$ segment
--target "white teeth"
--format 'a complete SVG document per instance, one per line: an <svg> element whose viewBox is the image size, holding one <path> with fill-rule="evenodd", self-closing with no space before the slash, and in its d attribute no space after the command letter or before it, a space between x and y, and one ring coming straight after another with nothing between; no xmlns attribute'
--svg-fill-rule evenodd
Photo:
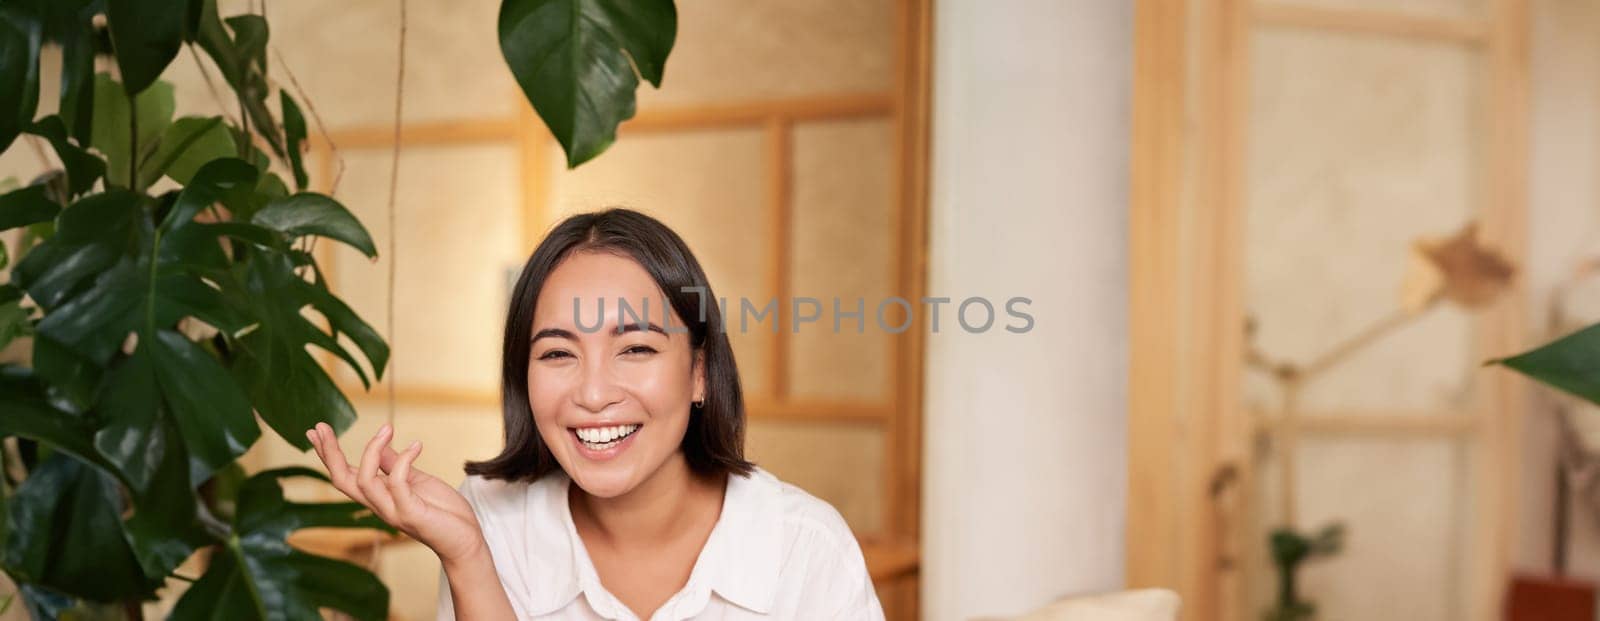
<svg viewBox="0 0 1600 621"><path fill-rule="evenodd" d="M575 431L581 441L593 448L602 449L625 437L638 429L640 425L621 425L619 426L576 428Z"/></svg>

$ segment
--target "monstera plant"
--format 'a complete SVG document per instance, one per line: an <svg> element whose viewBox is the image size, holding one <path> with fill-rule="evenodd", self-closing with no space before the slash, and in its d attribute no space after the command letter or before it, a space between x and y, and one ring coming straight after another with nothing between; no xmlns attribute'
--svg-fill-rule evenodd
<svg viewBox="0 0 1600 621"><path fill-rule="evenodd" d="M0 192L0 231L21 230L9 256L0 244L0 267L9 267L9 282L0 286L0 349L26 352L24 364L0 364L0 566L19 588L0 602L24 606L34 618L134 618L173 581L190 582L171 612L178 619L302 619L332 608L366 621L386 618L389 592L361 567L297 550L285 538L301 527L388 528L354 503L299 503L285 500L281 480L322 476L302 467L246 473L235 461L268 430L303 451L310 447L302 431L322 421L342 433L356 418L352 407L308 349L329 351L367 384L381 378L391 353L382 337L327 288L310 245L320 238L375 257L378 249L360 222L334 198L310 191L302 158L308 134L300 103L268 78L269 23L259 14L220 15L216 0L0 0L0 152L28 140L53 151L61 169ZM677 31L672 0L504 0L498 25L504 55L517 80L576 166L612 144L618 124L632 116L639 76L658 86ZM237 117L176 115L173 87L159 78L185 46L207 56L237 100ZM42 51L59 48L59 93L41 93ZM38 116L40 96L59 97L58 113ZM179 566L198 557L203 573L183 576Z"/></svg>

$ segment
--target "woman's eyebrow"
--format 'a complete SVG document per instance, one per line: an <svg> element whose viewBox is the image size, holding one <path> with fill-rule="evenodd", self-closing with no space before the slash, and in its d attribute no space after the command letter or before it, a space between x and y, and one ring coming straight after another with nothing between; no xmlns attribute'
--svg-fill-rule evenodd
<svg viewBox="0 0 1600 621"><path fill-rule="evenodd" d="M670 337L661 327L653 323L636 323L624 323L618 326L614 334L619 335L634 331L649 330ZM542 338L562 338L570 340L579 340L572 332L561 328L545 328L540 330L530 339L530 343L535 342Z"/></svg>
<svg viewBox="0 0 1600 621"><path fill-rule="evenodd" d="M538 331L529 342L535 342L540 339L548 337L553 338L562 338L570 340L577 340L574 334L567 330L559 328L546 328Z"/></svg>
<svg viewBox="0 0 1600 621"><path fill-rule="evenodd" d="M618 335L634 331L647 330L659 333L664 336L668 336L664 330L659 326L653 323L634 322L632 323L624 323L618 326L616 333Z"/></svg>

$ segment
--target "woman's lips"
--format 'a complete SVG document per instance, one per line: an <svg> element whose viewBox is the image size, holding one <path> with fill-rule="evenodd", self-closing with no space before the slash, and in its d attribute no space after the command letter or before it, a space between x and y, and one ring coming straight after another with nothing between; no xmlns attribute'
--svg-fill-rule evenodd
<svg viewBox="0 0 1600 621"><path fill-rule="evenodd" d="M642 430L642 424L632 432L618 440L612 441L604 449L596 449L580 438L576 428L568 428L568 435L580 455L592 461L607 461L615 458L630 447L632 443Z"/></svg>

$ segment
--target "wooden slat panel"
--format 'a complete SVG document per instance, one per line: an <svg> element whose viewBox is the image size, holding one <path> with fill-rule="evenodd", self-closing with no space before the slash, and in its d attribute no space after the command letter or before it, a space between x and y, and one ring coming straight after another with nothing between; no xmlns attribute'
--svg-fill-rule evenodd
<svg viewBox="0 0 1600 621"><path fill-rule="evenodd" d="M1321 7L1274 2L1256 4L1253 13L1255 21L1260 25L1331 30L1474 45L1482 44L1487 40L1488 25L1485 20L1408 14L1401 12Z"/></svg>
<svg viewBox="0 0 1600 621"><path fill-rule="evenodd" d="M738 126L759 126L776 117L798 122L817 120L888 116L894 109L894 99L890 94L869 93L861 94L736 103L673 109L647 110L622 125L620 132L684 131L699 128Z"/></svg>
<svg viewBox="0 0 1600 621"><path fill-rule="evenodd" d="M895 100L891 95L872 93L771 101L761 101L644 111L621 126L618 133L677 131L692 131L698 129L763 125L776 118L797 122L868 117L887 117L895 111ZM439 145L518 141L523 134L524 120L514 118L412 123L402 127L401 142L406 145ZM343 149L384 149L394 144L392 124L351 127L330 131L333 142ZM324 148L327 141L318 135L310 138L314 148Z"/></svg>
<svg viewBox="0 0 1600 621"><path fill-rule="evenodd" d="M1179 580L1178 555L1183 513L1175 501L1179 493L1178 468L1173 458L1179 448L1178 428L1173 422L1178 406L1176 387L1180 364L1177 321L1170 309L1178 308L1180 285L1178 265L1184 136L1186 29L1186 0L1138 0L1134 10L1134 63L1129 192L1130 348L1128 403L1128 478L1125 549L1127 582L1130 588L1175 586Z"/></svg>
<svg viewBox="0 0 1600 621"><path fill-rule="evenodd" d="M410 123L401 128L401 141L403 145L446 145L488 142L512 142L517 139L519 126L515 119L490 119L420 123ZM389 149L394 143L392 125L354 127L329 131L331 140L342 149ZM314 145L327 142L315 135L311 140Z"/></svg>
<svg viewBox="0 0 1600 621"><path fill-rule="evenodd" d="M895 207L896 250L891 258L895 261L899 293L910 300L919 300L926 292L928 232L928 192L932 11L929 0L899 0L897 4L896 119L898 136L893 164L896 168ZM891 414L888 438L887 531L906 541L920 542L922 466L923 370L926 332L914 328L896 338L896 360L891 373L898 408ZM918 619L916 577L908 579L909 601L899 609L904 618Z"/></svg>
<svg viewBox="0 0 1600 621"><path fill-rule="evenodd" d="M793 252L792 247L793 163L792 124L779 116L767 119L765 140L768 171L768 204L770 229L768 246L769 284L774 299L781 301L791 299ZM774 335L768 363L768 389L773 398L782 399L789 395L789 351L791 343L791 330L781 327Z"/></svg>
<svg viewBox="0 0 1600 621"><path fill-rule="evenodd" d="M1294 427L1294 433L1301 435L1353 435L1387 437L1463 436L1477 432L1481 426L1475 418L1458 414L1436 413L1337 414L1333 415L1323 414L1301 413L1297 418L1288 421L1267 419L1262 422L1262 429L1271 433L1278 433L1286 425Z"/></svg>
<svg viewBox="0 0 1600 621"><path fill-rule="evenodd" d="M919 564L919 555L918 546L913 543L898 541L862 541L861 546L868 568L869 574L875 583L893 580L916 572Z"/></svg>
<svg viewBox="0 0 1600 621"><path fill-rule="evenodd" d="M1526 265L1529 158L1529 9L1527 0L1493 0L1489 7L1493 25L1489 43L1487 104L1484 111L1487 140L1483 179L1485 183L1480 235L1485 243L1520 265ZM1504 369L1494 369L1488 376L1488 393L1477 414L1483 429L1485 459L1480 459L1475 475L1482 492L1476 495L1476 511L1488 524L1473 542L1488 560L1467 576L1478 619L1495 618L1502 609L1503 588L1511 571L1511 554L1516 534L1520 453L1524 414L1528 405L1528 381ZM1526 311L1529 307L1528 279L1518 277L1480 320L1480 357L1496 357L1516 354L1526 348Z"/></svg>

